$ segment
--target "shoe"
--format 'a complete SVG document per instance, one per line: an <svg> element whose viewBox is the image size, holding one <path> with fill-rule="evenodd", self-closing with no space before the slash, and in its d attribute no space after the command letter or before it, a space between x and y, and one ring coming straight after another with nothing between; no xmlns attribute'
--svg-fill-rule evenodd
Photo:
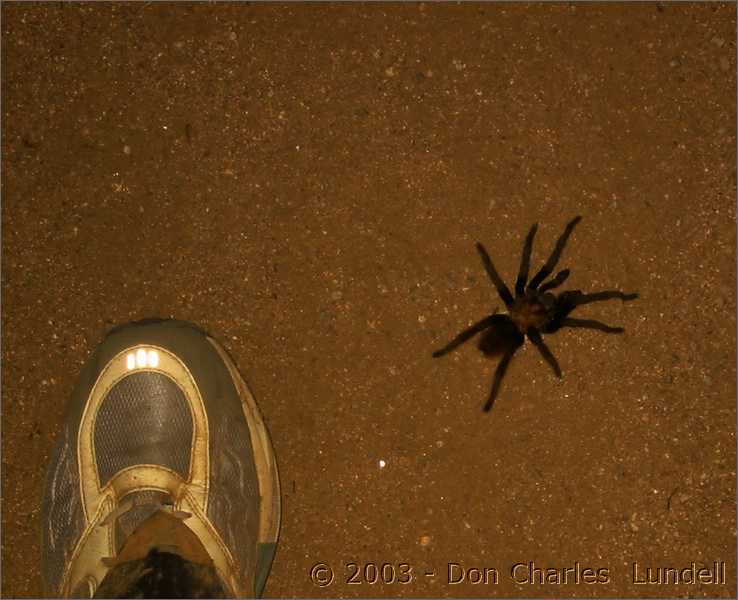
<svg viewBox="0 0 738 600"><path fill-rule="evenodd" d="M66 421L51 460L43 503L43 548L42 569L46 594L59 597L91 597L110 569L126 557L120 555L127 539L157 512L166 512L185 525L203 547L228 594L237 597L261 596L276 548L281 510L278 470L270 438L253 397L226 351L211 337L192 324L173 320L148 320L119 327L110 332L85 365L75 389Z"/></svg>

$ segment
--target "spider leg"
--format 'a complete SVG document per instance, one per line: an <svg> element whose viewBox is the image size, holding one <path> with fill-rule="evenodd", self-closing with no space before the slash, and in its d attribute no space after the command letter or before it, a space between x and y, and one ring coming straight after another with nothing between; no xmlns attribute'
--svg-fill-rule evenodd
<svg viewBox="0 0 738 600"><path fill-rule="evenodd" d="M562 378L562 373L559 365L556 359L544 341L539 331L534 328L530 328L527 333L528 337L531 341L538 349L543 357L550 366L558 378Z"/></svg>
<svg viewBox="0 0 738 600"><path fill-rule="evenodd" d="M495 268L486 250L482 244L477 242L476 247L486 270L498 293L508 309L511 308L514 300L510 291L495 269Z"/></svg>
<svg viewBox="0 0 738 600"><path fill-rule="evenodd" d="M485 329L492 325L494 321L492 318L497 310L496 308L493 313L464 330L443 348L432 353L433 358L442 356L452 351Z"/></svg>
<svg viewBox="0 0 738 600"><path fill-rule="evenodd" d="M638 298L638 293L627 294L620 291L613 290L609 290L587 294L577 290L564 292L561 296L562 300L568 304L572 305L572 309L578 306L595 302L603 301L611 299L620 299L623 301L630 301Z"/></svg>
<svg viewBox="0 0 738 600"><path fill-rule="evenodd" d="M542 329L543 333L552 333L561 328L571 312L579 306L590 303L612 299L620 299L625 302L639 298L637 293L628 294L618 291L612 290L586 294L578 290L570 290L560 294L557 299L554 314L549 322ZM575 323L580 320L574 319Z"/></svg>
<svg viewBox="0 0 738 600"><path fill-rule="evenodd" d="M488 412L491 410L500 388L503 379L510 362L514 354L519 346L514 346L507 351L503 356L497 366L490 395L483 409L484 412Z"/></svg>
<svg viewBox="0 0 738 600"><path fill-rule="evenodd" d="M555 288L561 285L568 277L570 273L570 269L565 269L558 272L554 278L539 287L538 290L541 294L542 293Z"/></svg>
<svg viewBox="0 0 738 600"><path fill-rule="evenodd" d="M526 282L528 278L533 240L539 224L534 224L531 228L525 240L521 257L521 261L517 278L515 285L515 290L516 296L520 296L524 295Z"/></svg>
<svg viewBox="0 0 738 600"><path fill-rule="evenodd" d="M581 328L593 329L608 333L623 333L625 330L621 327L611 327L597 320L570 318L565 318L561 320L561 327Z"/></svg>
<svg viewBox="0 0 738 600"><path fill-rule="evenodd" d="M582 217L578 216L571 220L567 225L564 231L557 241L553 251L549 258L540 270L533 278L528 285L528 289L537 289L537 287L553 270L558 262L566 244L575 226L578 224Z"/></svg>

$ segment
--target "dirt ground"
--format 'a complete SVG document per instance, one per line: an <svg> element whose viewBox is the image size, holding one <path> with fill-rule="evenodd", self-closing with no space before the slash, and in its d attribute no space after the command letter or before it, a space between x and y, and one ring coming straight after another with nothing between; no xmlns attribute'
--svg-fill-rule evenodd
<svg viewBox="0 0 738 600"><path fill-rule="evenodd" d="M205 326L227 346L251 384L273 436L283 485L283 530L266 594L273 597L554 597L736 596L736 9L735 4L237 4L2 3L2 596L40 595L40 504L47 461L81 365L110 327L143 317L172 316ZM638 291L636 302L609 301L580 308L576 315L626 327L624 336L568 328L546 339L565 372L559 381L529 343L514 358L492 413L482 413L496 365L469 343L450 356L433 360L430 353L501 304L473 247L483 241L508 284L514 279L524 236L533 222L540 222L532 265L542 264L564 226L574 215L583 215L559 266L573 269L564 289ZM725 562L725 583L638 584L648 568L714 568Z"/></svg>

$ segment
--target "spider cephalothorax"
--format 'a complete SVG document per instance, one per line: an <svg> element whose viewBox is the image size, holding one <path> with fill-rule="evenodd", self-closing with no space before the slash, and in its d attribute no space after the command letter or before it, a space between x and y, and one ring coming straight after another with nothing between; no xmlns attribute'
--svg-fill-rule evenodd
<svg viewBox="0 0 738 600"><path fill-rule="evenodd" d="M541 333L553 333L564 327L590 328L609 333L622 333L625 329L618 327L611 327L595 320L570 318L569 314L579 305L615 298L627 301L639 297L636 293L628 294L618 291L608 291L586 294L578 290L565 291L557 295L549 291L558 287L568 278L570 271L565 268L547 282L543 282L552 272L559 260L568 239L581 217L577 216L567 224L564 232L559 238L549 259L528 283L528 278L533 241L538 225L533 225L525 239L518 276L516 280L514 297L497 272L485 248L480 242L475 245L486 270L500 297L508 310L508 314L496 314L496 309L488 316L463 331L443 348L433 353L434 358L443 356L478 334L482 334L478 343L479 349L489 357L501 356L494 378L491 393L484 407L485 412L491 410L507 368L514 354L527 338L535 345L557 376L561 378L561 371L557 361L543 340Z"/></svg>

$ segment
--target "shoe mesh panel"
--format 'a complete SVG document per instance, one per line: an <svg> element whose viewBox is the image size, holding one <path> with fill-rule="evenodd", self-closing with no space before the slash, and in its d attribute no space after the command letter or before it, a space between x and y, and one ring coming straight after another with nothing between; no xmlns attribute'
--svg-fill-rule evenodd
<svg viewBox="0 0 738 600"><path fill-rule="evenodd" d="M84 519L79 492L79 482L76 455L76 438L73 425L67 424L63 430L54 452L51 463L54 467L48 473L42 513L43 533L43 576L46 596L58 596L63 574L84 527Z"/></svg>
<svg viewBox="0 0 738 600"><path fill-rule="evenodd" d="M211 461L211 485L209 497L208 514L236 561L237 573L242 581L247 580L247 571L256 568L256 543L259 533L259 504L258 479L255 468L249 430L239 398L228 395L209 405Z"/></svg>
<svg viewBox="0 0 738 600"><path fill-rule="evenodd" d="M100 406L94 429L95 450L101 487L105 486L118 472L130 466L144 464L153 464L167 467L178 473L184 480L188 479L193 432L192 416L183 393L169 377L156 372L138 372L125 377L112 388Z"/></svg>

